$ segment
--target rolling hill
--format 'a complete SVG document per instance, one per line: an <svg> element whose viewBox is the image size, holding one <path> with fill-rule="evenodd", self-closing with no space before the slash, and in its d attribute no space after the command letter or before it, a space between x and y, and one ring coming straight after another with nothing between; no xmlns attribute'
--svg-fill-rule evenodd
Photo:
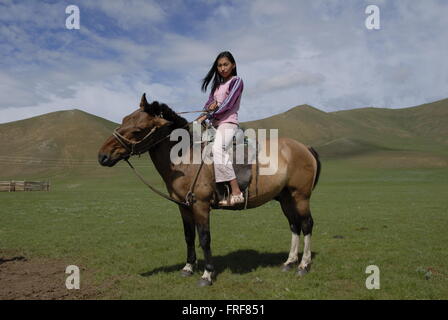
<svg viewBox="0 0 448 320"><path fill-rule="evenodd" d="M0 177L8 177L21 176L29 174L43 174L75 167L87 167L97 165L96 161L98 148L118 124L76 109L65 111L59 111L23 120L2 124L0 126Z"/></svg>
<svg viewBox="0 0 448 320"><path fill-rule="evenodd" d="M341 159L369 166L398 167L448 167L448 99L415 107L396 109L364 108L332 112L325 112L308 105L297 106L285 112L268 118L242 123L242 127L274 129L279 128L279 136L288 136L316 148L323 159ZM76 109L67 111L60 111L10 123L0 124L0 179L8 179L12 177L28 175L43 175L72 168L98 168L96 160L98 148L118 124Z"/></svg>
<svg viewBox="0 0 448 320"><path fill-rule="evenodd" d="M448 155L448 99L414 107L399 109L364 108L332 112L327 113L307 105L297 106L283 113L264 119L244 123L244 127L261 128L279 128L279 136L288 136L313 146L326 158L338 158L361 157L374 153L393 158L397 156L402 160L407 157L421 159L416 162L421 163L423 158L431 160L424 165L444 166L448 164L446 160ZM404 160L411 165L412 161Z"/></svg>

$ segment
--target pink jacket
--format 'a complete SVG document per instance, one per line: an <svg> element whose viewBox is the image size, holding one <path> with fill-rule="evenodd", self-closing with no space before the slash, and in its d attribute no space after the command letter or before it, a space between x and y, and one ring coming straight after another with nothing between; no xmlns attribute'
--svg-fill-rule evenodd
<svg viewBox="0 0 448 320"><path fill-rule="evenodd" d="M218 103L218 108L211 112L209 114L208 118L212 120L212 124L216 127L223 123L233 123L238 124L238 111L240 106L240 102L243 89L243 82L241 78L237 76L234 76L226 82L221 84L215 91L211 92L208 100L204 106L204 110L207 110L208 106L216 100Z"/></svg>

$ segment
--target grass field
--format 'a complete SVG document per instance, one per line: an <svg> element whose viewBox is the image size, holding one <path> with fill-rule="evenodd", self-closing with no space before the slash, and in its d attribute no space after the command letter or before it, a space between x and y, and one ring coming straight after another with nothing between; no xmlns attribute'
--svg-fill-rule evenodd
<svg viewBox="0 0 448 320"><path fill-rule="evenodd" d="M446 193L447 169L366 169L344 161L324 161L321 179L312 198L312 210L315 224L312 245L313 263L311 272L305 278L298 278L293 272L281 273L280 266L288 256L290 241L289 228L278 203L274 201L262 207L242 212L213 211L211 220L212 236L212 247L217 275L214 285L208 288L197 288L196 283L203 269L202 250L197 248L200 269L192 278L181 278L179 272L185 263L186 253L181 220L176 206L149 192L123 164L113 168L100 168L89 171L67 171L52 178L51 192L0 193L0 250L10 250L29 257L44 257L63 260L81 267L81 288L86 285L101 288L100 298L143 299L448 299L448 254L445 246L448 241L448 198ZM367 277L365 270L368 265L377 265L380 270L381 289L367 290L364 283ZM151 167L141 168L149 178L160 181ZM88 284L83 281L83 271L91 274ZM140 165L148 161L141 159Z"/></svg>

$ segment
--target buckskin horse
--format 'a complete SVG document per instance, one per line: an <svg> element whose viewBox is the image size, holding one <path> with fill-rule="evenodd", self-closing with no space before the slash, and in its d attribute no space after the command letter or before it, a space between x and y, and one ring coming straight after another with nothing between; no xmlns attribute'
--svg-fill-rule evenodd
<svg viewBox="0 0 448 320"><path fill-rule="evenodd" d="M130 156L147 152L165 183L169 196L163 195L168 199L178 204L183 222L185 239L187 247L187 261L180 273L184 276L191 276L196 262L195 239L197 230L205 262L205 270L198 283L200 287L211 285L214 268L212 261L210 227L210 211L215 202L216 188L214 177L214 169L212 164L174 164L170 159L170 150L176 142L166 138L174 129L187 127L188 122L165 104L155 101L148 103L143 93L139 109L124 117L122 123L105 142L101 147L98 154L98 160L101 165L111 167L121 160L128 161ZM311 238L313 223L310 208L310 199L312 192L318 181L321 167L318 154L312 147L308 147L290 138L278 138L278 168L274 175L258 175L258 165L251 165L252 174L257 179L252 179L248 187L248 197L245 208L254 208L273 200L279 201L283 212L289 223L292 234L289 256L282 266L283 271L289 270L298 262L299 238L301 231L304 236L304 245L302 259L297 268L297 275L302 276L309 272L311 263ZM265 143L265 154L269 154L269 143ZM195 183L194 198L192 200L191 187ZM269 164L259 162L260 168Z"/></svg>

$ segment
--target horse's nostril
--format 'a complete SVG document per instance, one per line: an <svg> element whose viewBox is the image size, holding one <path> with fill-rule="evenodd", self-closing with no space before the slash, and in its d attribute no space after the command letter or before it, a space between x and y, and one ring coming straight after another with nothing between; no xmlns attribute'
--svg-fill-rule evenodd
<svg viewBox="0 0 448 320"><path fill-rule="evenodd" d="M98 160L101 165L103 165L107 162L108 158L107 155L103 154L99 154L98 156Z"/></svg>

